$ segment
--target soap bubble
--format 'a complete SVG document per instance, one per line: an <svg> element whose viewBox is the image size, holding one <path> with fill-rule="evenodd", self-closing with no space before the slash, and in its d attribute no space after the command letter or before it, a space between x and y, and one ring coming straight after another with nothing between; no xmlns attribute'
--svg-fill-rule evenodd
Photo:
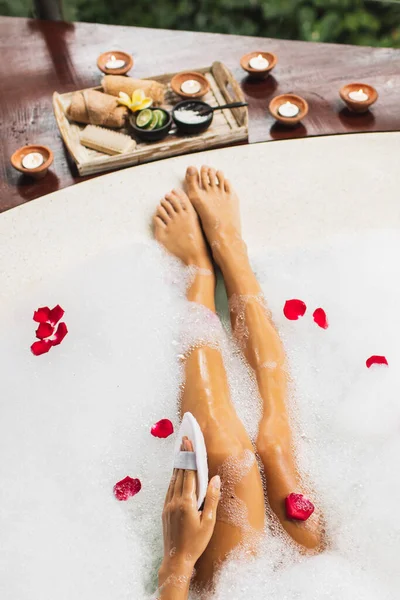
<svg viewBox="0 0 400 600"><path fill-rule="evenodd" d="M177 431L179 424L178 399L183 378L182 357L194 346L204 343L221 349L235 408L254 441L261 409L255 380L231 334L225 292L218 281L218 302L224 325L207 309L187 303L184 293L192 275L153 242L126 246L94 258L82 259L82 265L30 284L17 298L0 309L0 347L2 415L0 422L0 534L0 597L7 600L56 597L60 600L71 600L78 588L81 600L126 600L151 598L157 588L157 572L162 556L161 510L171 474L175 436L160 440L150 435L150 427L161 418L169 418ZM217 579L213 600L354 600L397 600L399 585L400 526L396 515L400 500L400 483L397 476L400 447L399 361L400 293L397 274L400 243L396 232L384 231L325 240L324 245L280 252L263 251L251 258L286 349L291 380L289 404L298 462L312 490L312 500L324 513L329 544L321 556L302 556L270 518L257 556L244 556L239 548L225 564ZM35 323L31 320L34 308L62 304L69 333L61 345L38 358L28 351L34 339ZM126 502L117 502L112 492L115 483L128 475L142 480L141 492ZM286 320L282 309L287 298L301 298L307 305L307 313L296 322ZM326 311L330 327L324 331L313 322L312 313L319 306ZM367 369L364 362L372 354L385 354L390 365Z"/></svg>

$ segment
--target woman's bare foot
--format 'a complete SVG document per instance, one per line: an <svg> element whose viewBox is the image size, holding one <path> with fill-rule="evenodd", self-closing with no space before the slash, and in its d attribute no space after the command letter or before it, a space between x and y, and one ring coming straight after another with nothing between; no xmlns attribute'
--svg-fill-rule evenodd
<svg viewBox="0 0 400 600"><path fill-rule="evenodd" d="M203 304L215 312L214 298L215 276L213 265L197 214L187 195L181 190L172 190L161 201L153 217L154 234L157 241L165 247L168 252L181 260L185 265L195 268L192 281L187 292L187 297L191 301Z"/></svg>
<svg viewBox="0 0 400 600"><path fill-rule="evenodd" d="M187 196L182 190L173 190L169 193L167 193L160 203L153 218L154 233L156 240L164 246L169 253L174 255L187 265L192 265L202 268L207 268L212 269L212 264L204 237L201 228L198 216Z"/></svg>
<svg viewBox="0 0 400 600"><path fill-rule="evenodd" d="M200 175L196 168L191 166L187 168L185 181L189 198L200 218L204 232L211 247L215 260L219 263L221 252L225 246L244 246L241 236L241 228L239 204L239 200L231 185L222 172L206 166L201 166Z"/></svg>

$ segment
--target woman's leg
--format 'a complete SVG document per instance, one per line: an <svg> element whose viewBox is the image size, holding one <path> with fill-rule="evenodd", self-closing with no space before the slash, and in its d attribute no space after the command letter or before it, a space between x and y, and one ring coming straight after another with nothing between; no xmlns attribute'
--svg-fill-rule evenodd
<svg viewBox="0 0 400 600"><path fill-rule="evenodd" d="M210 477L219 474L222 480L221 497L215 529L209 545L196 566L196 581L204 586L210 583L215 570L231 551L240 544L254 549L259 532L263 530L265 508L261 478L251 442L231 403L227 379L221 354L218 349L203 345L188 352L185 359L185 382L181 398L181 413L191 412L198 421L204 435L208 456ZM187 293L188 300L202 305L214 312L215 273L197 215L186 194L179 190L166 195L158 208L154 218L155 237L170 252L182 260L185 264L199 267Z"/></svg>
<svg viewBox="0 0 400 600"><path fill-rule="evenodd" d="M303 486L297 469L292 447L292 439L286 405L287 379L284 350L278 333L267 310L261 289L249 263L246 246L242 240L238 199L222 172L202 166L200 175L194 167L189 167L186 178L189 197L199 216L207 239L212 249L214 258L222 270L230 305L232 328L239 344L256 377L263 404L263 415L260 423L257 441L257 450L263 462L267 485L267 495L270 506L285 529L294 540L306 548L315 549L321 546L322 536L319 518L316 513L306 522L288 520L285 510L285 498L291 493L301 493Z"/></svg>

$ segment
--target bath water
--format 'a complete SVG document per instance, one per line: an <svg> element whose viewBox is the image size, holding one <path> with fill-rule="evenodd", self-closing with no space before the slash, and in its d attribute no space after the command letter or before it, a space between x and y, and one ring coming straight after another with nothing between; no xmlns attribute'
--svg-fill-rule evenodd
<svg viewBox="0 0 400 600"><path fill-rule="evenodd" d="M221 344L234 404L252 438L255 434L260 413L258 393L239 351L214 315L185 301L185 290L190 274L151 241L112 251L26 287L25 293L11 299L0 311L1 416L0 425L0 597L4 600L72 600L128 600L150 598L156 589L156 573L162 554L161 510L170 475L175 436L160 440L149 435L152 423L166 417L179 427L177 399L182 378L182 352L198 341ZM217 582L214 600L354 600L396 600L400 586L400 547L398 458L400 451L399 361L400 291L397 274L400 240L397 232L379 231L326 240L324 245L272 253L266 249L250 257L287 350L292 383L289 401L299 462L313 489L313 499L325 515L329 548L316 558L299 555L269 520L259 556L248 559L236 555L224 565ZM61 303L69 332L62 344L38 358L29 353L36 327L31 317L36 307ZM141 480L143 490L126 502L118 502L113 495L113 484L128 475ZM300 298L308 304L305 316L297 321L287 321L281 309L288 298ZM312 312L320 306L328 313L329 329L320 329L313 321ZM385 354L390 365L366 368L365 360L372 354Z"/></svg>

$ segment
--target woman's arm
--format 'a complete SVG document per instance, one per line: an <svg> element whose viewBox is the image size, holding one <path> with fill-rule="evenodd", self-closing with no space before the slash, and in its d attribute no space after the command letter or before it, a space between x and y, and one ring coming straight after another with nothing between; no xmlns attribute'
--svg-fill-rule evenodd
<svg viewBox="0 0 400 600"><path fill-rule="evenodd" d="M193 573L194 565L192 562L186 563L180 558L177 560L166 560L164 559L159 571L159 581L158 600L187 600L188 596L191 578Z"/></svg>
<svg viewBox="0 0 400 600"><path fill-rule="evenodd" d="M203 511L198 511L197 507L196 484L196 471L178 469L174 471L166 497L163 513L164 557L159 572L159 581L158 600L187 600L191 578L195 563L202 554L210 541L215 525L217 508L220 497L220 477L216 476L211 479L208 488ZM182 444L182 451L192 451L192 443L185 437Z"/></svg>

